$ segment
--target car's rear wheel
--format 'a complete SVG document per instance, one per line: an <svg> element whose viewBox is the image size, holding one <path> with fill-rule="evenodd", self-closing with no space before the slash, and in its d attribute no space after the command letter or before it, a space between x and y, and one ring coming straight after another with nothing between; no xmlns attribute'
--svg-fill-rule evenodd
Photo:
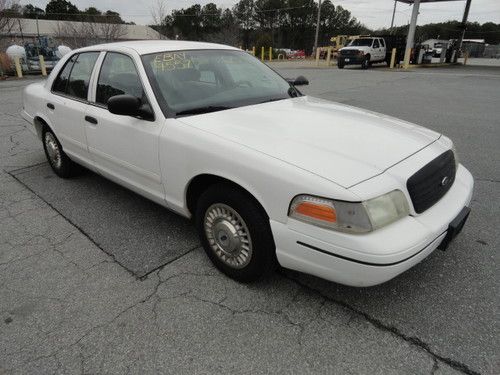
<svg viewBox="0 0 500 375"><path fill-rule="evenodd" d="M254 281L271 272L276 265L275 248L268 218L255 200L244 191L226 184L218 184L210 187L203 193L198 200L195 217L196 225L203 247L208 256L217 268L230 277L239 281L246 282Z"/></svg>
<svg viewBox="0 0 500 375"><path fill-rule="evenodd" d="M79 170L79 166L70 159L63 150L61 145L54 133L47 127L45 127L42 135L44 150L48 161L50 165L53 170L59 177L66 178L74 176Z"/></svg>

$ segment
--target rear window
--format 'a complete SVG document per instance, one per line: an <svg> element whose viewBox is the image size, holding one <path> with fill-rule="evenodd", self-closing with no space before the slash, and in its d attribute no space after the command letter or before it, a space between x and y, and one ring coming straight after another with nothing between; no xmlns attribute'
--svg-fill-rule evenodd
<svg viewBox="0 0 500 375"><path fill-rule="evenodd" d="M99 52L85 52L71 57L56 79L53 86L53 91L83 100L87 99L90 78L96 61L99 55Z"/></svg>
<svg viewBox="0 0 500 375"><path fill-rule="evenodd" d="M63 68L57 77L52 87L52 91L62 93L66 93L70 73L74 63L76 61L77 55L74 55L68 60Z"/></svg>

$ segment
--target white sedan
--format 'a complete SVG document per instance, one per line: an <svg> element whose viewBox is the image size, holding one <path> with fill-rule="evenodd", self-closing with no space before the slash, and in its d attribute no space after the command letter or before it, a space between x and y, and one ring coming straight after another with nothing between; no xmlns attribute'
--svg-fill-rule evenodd
<svg viewBox="0 0 500 375"><path fill-rule="evenodd" d="M230 277L242 281L253 281L279 265L347 285L370 286L387 281L418 263L439 247L445 248L467 220L473 188L473 177L458 161L452 142L445 136L419 126L380 114L303 95L295 86L308 83L306 79L286 80L271 69L243 51L223 45L176 41L141 41L99 45L72 51L60 61L46 81L29 85L24 92L23 116L43 143L47 158L55 174L68 178L84 166L186 217L193 217L205 251L216 267Z"/></svg>

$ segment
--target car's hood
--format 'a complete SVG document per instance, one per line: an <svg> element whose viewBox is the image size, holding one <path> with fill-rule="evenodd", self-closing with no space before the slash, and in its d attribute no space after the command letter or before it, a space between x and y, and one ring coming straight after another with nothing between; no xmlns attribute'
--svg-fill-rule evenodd
<svg viewBox="0 0 500 375"><path fill-rule="evenodd" d="M199 115L178 118L184 123L274 157L332 181L344 187L349 187L381 173L390 167L425 147L439 138L439 134L416 125L380 114L353 107L305 96L296 98Z"/></svg>

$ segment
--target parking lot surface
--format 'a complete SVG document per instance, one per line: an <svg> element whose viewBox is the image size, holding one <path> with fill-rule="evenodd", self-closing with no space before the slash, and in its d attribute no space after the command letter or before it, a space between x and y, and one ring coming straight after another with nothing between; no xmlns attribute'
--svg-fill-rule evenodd
<svg viewBox="0 0 500 375"><path fill-rule="evenodd" d="M446 252L437 251L417 266L384 285L363 289L350 288L284 269L268 280L248 285L232 281L212 267L200 246L191 223L91 172L70 180L57 179L45 161L40 141L31 136L20 116L22 88L31 80L0 81L0 373L173 373L258 373L453 374L499 374L500 323L499 294L500 160L500 69L495 67L456 67L396 72L376 68L369 70L299 68L278 63L271 65L286 77L307 76L311 85L301 88L304 93L402 118L446 134L454 140L462 162L476 178L471 217L463 231Z"/></svg>

